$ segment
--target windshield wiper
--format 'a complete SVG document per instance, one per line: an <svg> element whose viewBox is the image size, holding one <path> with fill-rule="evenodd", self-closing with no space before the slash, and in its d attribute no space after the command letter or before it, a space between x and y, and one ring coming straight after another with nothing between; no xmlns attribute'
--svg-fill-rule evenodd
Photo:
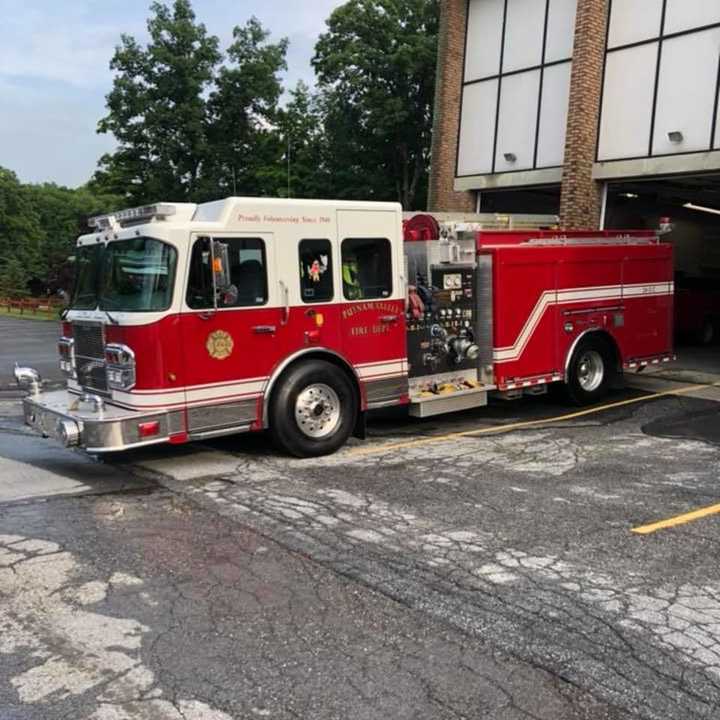
<svg viewBox="0 0 720 720"><path fill-rule="evenodd" d="M113 325L118 325L120 324L118 320L113 317L107 310L103 309L102 311L104 312L110 321Z"/></svg>

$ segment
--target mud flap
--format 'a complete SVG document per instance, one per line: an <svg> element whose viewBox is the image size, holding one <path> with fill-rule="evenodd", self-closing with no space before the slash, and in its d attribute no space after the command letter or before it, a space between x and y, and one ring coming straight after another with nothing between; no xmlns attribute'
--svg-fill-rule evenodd
<svg viewBox="0 0 720 720"><path fill-rule="evenodd" d="M353 437L362 440L367 440L367 412L359 412L353 432Z"/></svg>

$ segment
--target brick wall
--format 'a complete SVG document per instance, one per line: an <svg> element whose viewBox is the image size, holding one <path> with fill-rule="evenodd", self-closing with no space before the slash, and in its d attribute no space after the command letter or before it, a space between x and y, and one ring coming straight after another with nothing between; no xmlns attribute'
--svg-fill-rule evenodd
<svg viewBox="0 0 720 720"><path fill-rule="evenodd" d="M464 70L464 53L467 0L441 0L441 14L439 38L438 75L435 103L432 149L432 163L428 204L431 211L441 211L473 212L475 208L475 193L454 191L463 74Z"/></svg>
<svg viewBox="0 0 720 720"><path fill-rule="evenodd" d="M578 4L565 153L561 199L560 224L567 229L583 229L599 227L601 211L601 185L592 179L592 168L595 160L601 95L608 9L608 0L578 0Z"/></svg>

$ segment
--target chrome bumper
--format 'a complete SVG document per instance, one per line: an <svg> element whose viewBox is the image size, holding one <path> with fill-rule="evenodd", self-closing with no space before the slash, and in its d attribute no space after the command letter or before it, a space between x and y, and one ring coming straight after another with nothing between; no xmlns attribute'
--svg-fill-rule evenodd
<svg viewBox="0 0 720 720"><path fill-rule="evenodd" d="M183 432L183 420L181 412L155 411L151 414L123 409L106 402L98 403L95 396L85 400L80 396L62 390L53 392L32 394L23 400L25 423L44 437L58 440L67 447L81 447L90 453L101 453L114 452L168 442L171 435ZM139 426L145 423L158 423L158 432L150 437L141 437Z"/></svg>

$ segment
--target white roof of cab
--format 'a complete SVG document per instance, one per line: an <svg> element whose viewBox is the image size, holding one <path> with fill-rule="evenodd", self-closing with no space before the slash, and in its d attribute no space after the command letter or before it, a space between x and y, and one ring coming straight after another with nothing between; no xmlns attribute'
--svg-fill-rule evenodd
<svg viewBox="0 0 720 720"><path fill-rule="evenodd" d="M268 210L281 207L291 210L300 211L304 208L309 210L323 208L330 209L401 211L400 203L360 201L295 199L275 198L230 197L225 199L197 205L191 221L196 222L224 222L234 210L255 208Z"/></svg>

